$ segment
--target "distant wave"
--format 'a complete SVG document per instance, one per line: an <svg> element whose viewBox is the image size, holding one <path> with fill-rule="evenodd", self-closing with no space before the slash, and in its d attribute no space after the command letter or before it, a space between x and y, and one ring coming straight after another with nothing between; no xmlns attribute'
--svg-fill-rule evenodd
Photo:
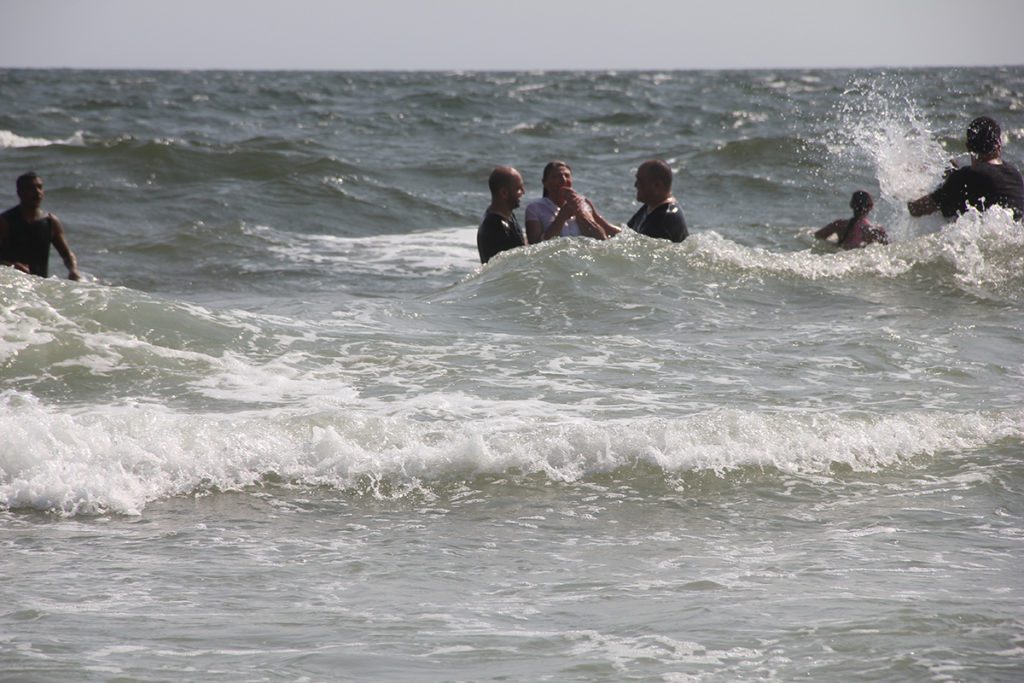
<svg viewBox="0 0 1024 683"><path fill-rule="evenodd" d="M43 147L57 144L72 145L80 146L84 145L83 132L79 130L67 138L54 140L43 138L28 137L22 136L8 130L0 130L0 148L12 148Z"/></svg>

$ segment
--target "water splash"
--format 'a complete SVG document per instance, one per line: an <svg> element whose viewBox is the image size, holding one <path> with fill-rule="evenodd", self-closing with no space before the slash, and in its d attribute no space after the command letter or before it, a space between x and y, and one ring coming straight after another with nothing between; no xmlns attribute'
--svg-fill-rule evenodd
<svg viewBox="0 0 1024 683"><path fill-rule="evenodd" d="M911 87L902 76L891 74L881 74L867 77L854 77L847 85L833 110L835 121L826 135L826 144L833 161L833 172L839 177L855 177L866 167L879 186L874 219L885 225L891 237L898 240L941 230L941 219L911 220L905 204L935 189L952 156L937 140L932 124L914 98Z"/></svg>
<svg viewBox="0 0 1024 683"><path fill-rule="evenodd" d="M947 261L954 267L956 281L966 290L979 297L1021 301L1024 296L1024 229L1015 221L1009 211L1001 208L994 208L982 213L972 210L961 216L936 237L940 238L932 247L938 257Z"/></svg>

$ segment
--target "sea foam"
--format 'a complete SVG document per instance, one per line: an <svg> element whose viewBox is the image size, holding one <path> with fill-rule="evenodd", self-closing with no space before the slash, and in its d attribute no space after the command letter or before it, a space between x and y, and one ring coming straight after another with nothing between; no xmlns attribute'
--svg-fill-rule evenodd
<svg viewBox="0 0 1024 683"><path fill-rule="evenodd" d="M61 139L52 139L22 136L8 130L0 130L0 148L13 148L40 147L58 144L71 145L76 145L80 146L84 144L83 131L78 131L67 138Z"/></svg>
<svg viewBox="0 0 1024 683"><path fill-rule="evenodd" d="M312 412L185 413L152 404L132 403L69 412L46 405L31 395L10 391L0 395L0 431L6 436L0 454L0 508L53 511L59 514L140 514L147 504L168 497L279 484L291 487L329 487L358 494L400 496L415 492L429 494L439 487L481 476L543 476L554 482L577 484L608 473L626 477L637 467L659 471L668 479L690 472L726 473L742 468L821 476L838 463L856 471L874 471L903 464L916 458L963 452L1007 440L1024 440L1024 415L1019 411L957 413L913 411L882 416L807 412L766 413L721 409L679 418L595 421L503 416L483 420L428 422L413 417L343 409Z"/></svg>

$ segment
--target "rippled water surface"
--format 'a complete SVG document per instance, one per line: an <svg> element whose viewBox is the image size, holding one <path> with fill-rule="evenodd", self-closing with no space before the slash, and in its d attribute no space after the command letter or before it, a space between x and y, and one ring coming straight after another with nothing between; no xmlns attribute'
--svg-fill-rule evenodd
<svg viewBox="0 0 1024 683"><path fill-rule="evenodd" d="M946 222L907 217L904 203L933 188L971 117L988 113L1003 123L1006 160L1024 159L1024 69L602 73L320 73L0 71L0 176L14 205L14 177L35 168L87 276L84 282L31 278L0 268L0 671L1 680L478 681L679 681L796 680L1017 681L1024 675L1024 408L1024 230L999 211ZM575 186L617 223L634 213L633 172L650 156L669 160L692 237L677 245L626 234L607 242L562 238L477 263L475 228L487 203L486 176L497 163L519 167L534 198L545 162L561 157L573 165ZM870 190L893 244L843 254L813 240L812 230L846 214L851 191Z"/></svg>

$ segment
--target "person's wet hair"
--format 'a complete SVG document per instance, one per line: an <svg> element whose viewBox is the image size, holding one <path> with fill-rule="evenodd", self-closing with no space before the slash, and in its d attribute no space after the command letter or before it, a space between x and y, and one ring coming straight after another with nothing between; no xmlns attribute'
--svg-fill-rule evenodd
<svg viewBox="0 0 1024 683"><path fill-rule="evenodd" d="M24 186L29 183L31 183L40 178L40 176L34 171L29 171L19 176L16 181L16 188L20 190Z"/></svg>
<svg viewBox="0 0 1024 683"><path fill-rule="evenodd" d="M853 192L850 202L850 207L857 216L866 215L873 207L873 200L869 192L861 190Z"/></svg>
<svg viewBox="0 0 1024 683"><path fill-rule="evenodd" d="M976 155L985 156L997 151L1001 144L1001 130L999 124L989 116L982 116L975 119L968 125L966 137L968 151Z"/></svg>
<svg viewBox="0 0 1024 683"><path fill-rule="evenodd" d="M566 162L558 160L553 160L546 164L542 172L542 187L543 191L542 196L545 197L549 196L548 190L543 186L551 173L558 169L564 168L572 172L571 167Z"/></svg>

